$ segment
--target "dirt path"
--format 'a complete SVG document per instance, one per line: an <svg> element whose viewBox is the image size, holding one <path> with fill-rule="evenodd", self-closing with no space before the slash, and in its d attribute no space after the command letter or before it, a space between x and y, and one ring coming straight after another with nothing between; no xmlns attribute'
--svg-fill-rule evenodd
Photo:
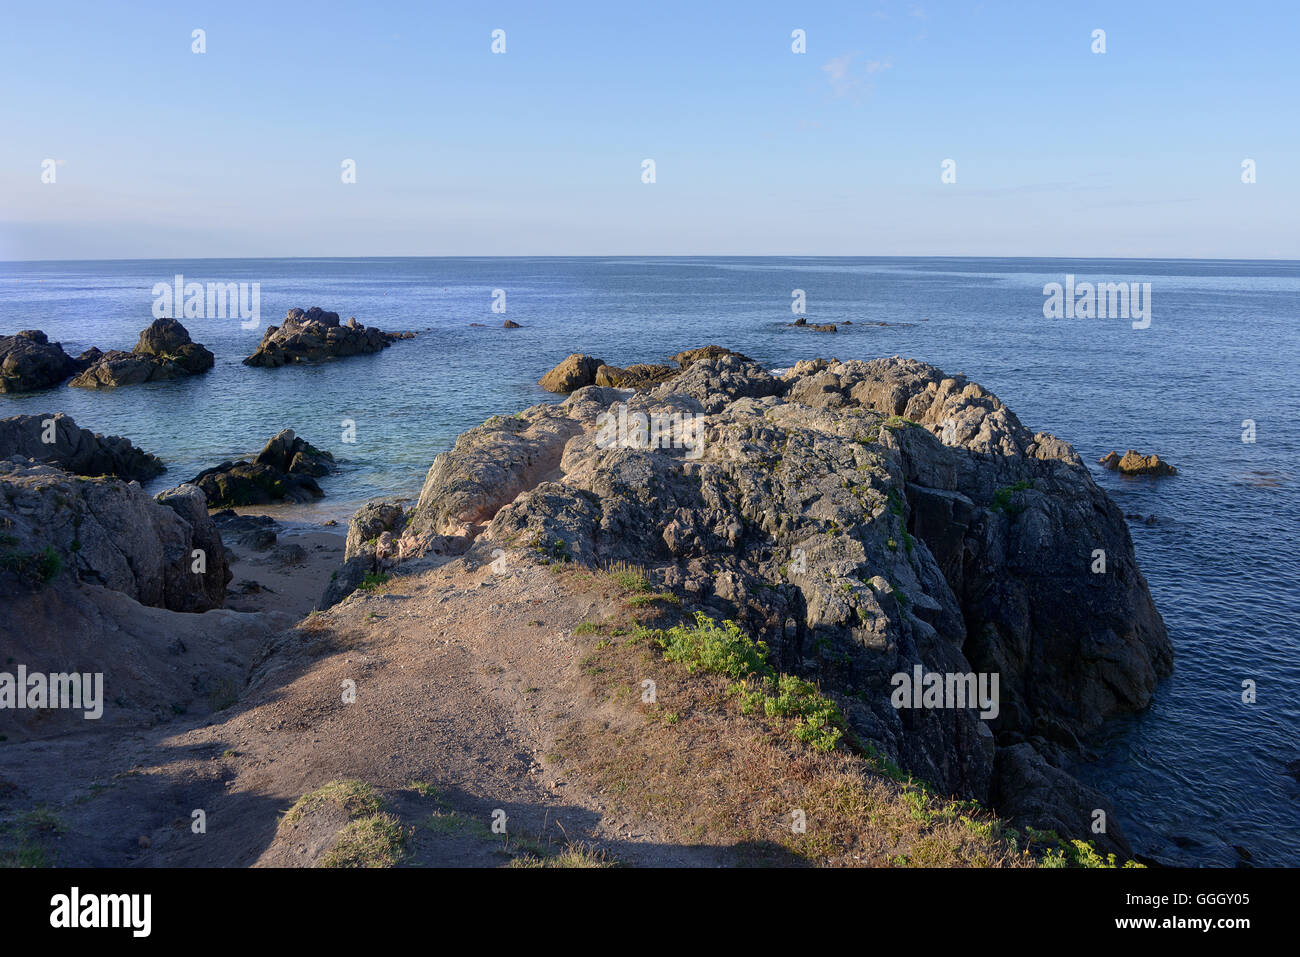
<svg viewBox="0 0 1300 957"><path fill-rule="evenodd" d="M336 779L359 779L380 790L410 835L408 863L419 865L501 865L526 849L583 840L622 863L669 866L725 864L727 852L713 847L686 847L667 842L653 825L606 818L604 800L571 782L546 759L557 731L575 717L592 717L573 630L580 622L616 614L618 600L596 589L575 591L544 565L518 565L505 575L459 561L393 580L376 593L359 593L327 613L313 615L280 638L237 703L197 727L178 721L147 730L112 734L82 733L5 747L3 777L24 806L49 808L53 862L63 865L311 865L325 848L308 831L276 830L280 815L302 795ZM194 834L190 825L197 809L206 815L206 833ZM496 811L506 814L506 836L489 829ZM346 683L355 681L355 702L343 702Z"/></svg>

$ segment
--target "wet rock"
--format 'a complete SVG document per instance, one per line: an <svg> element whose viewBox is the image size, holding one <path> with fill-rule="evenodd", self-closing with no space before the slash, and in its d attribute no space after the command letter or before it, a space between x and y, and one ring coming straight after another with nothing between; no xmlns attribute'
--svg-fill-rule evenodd
<svg viewBox="0 0 1300 957"><path fill-rule="evenodd" d="M1099 464L1112 471L1116 470L1126 475L1168 476L1177 474L1177 470L1156 455L1144 455L1131 449L1122 457L1113 451L1099 459Z"/></svg>
<svg viewBox="0 0 1300 957"><path fill-rule="evenodd" d="M511 320L508 319L503 322L503 328L512 329L516 329L523 327L521 325Z"/></svg>
<svg viewBox="0 0 1300 957"><path fill-rule="evenodd" d="M54 465L72 473L90 477L111 476L144 482L163 473L166 467L156 456L146 453L121 436L105 436L80 427L67 414L22 415L0 419L0 458L10 458L16 455L29 458L44 464Z"/></svg>
<svg viewBox="0 0 1300 957"><path fill-rule="evenodd" d="M293 363L315 363L337 358L374 353L386 348L395 340L414 337L414 333L387 333L373 327L366 327L353 318L340 325L339 314L314 306L307 310L297 308L289 310L282 326L268 326L255 353L243 360L244 365L274 368Z"/></svg>
<svg viewBox="0 0 1300 957"><path fill-rule="evenodd" d="M153 381L169 380L203 373L214 366L214 355L202 345L192 342L186 328L175 319L161 317L140 333L138 342L130 353L114 349L104 354L96 350L93 360L72 381L69 385L86 388L108 388Z"/></svg>
<svg viewBox="0 0 1300 957"><path fill-rule="evenodd" d="M252 461L228 461L202 472L190 482L203 490L211 507L261 505L280 501L305 502L322 497L324 493L314 479L331 472L334 462L332 455L316 448L286 429L275 435Z"/></svg>
<svg viewBox="0 0 1300 957"><path fill-rule="evenodd" d="M45 333L38 330L23 330L12 336L0 336L0 392L23 392L49 388L58 385L81 369L81 364L65 353L60 343L50 343Z"/></svg>

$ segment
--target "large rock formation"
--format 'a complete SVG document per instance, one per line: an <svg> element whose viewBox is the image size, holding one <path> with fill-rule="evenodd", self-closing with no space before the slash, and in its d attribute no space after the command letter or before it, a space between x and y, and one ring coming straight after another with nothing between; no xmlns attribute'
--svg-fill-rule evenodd
<svg viewBox="0 0 1300 957"><path fill-rule="evenodd" d="M77 426L71 418L62 413L22 415L0 419L0 460L22 455L43 464L55 465L75 474L91 477L114 476L128 480L145 481L163 473L166 467L157 457L143 451L122 436L105 436Z"/></svg>
<svg viewBox="0 0 1300 957"><path fill-rule="evenodd" d="M191 484L199 487L207 497L208 506L213 508L267 504L279 501L307 502L324 495L314 478L329 474L335 468L332 453L318 449L286 428L272 437L253 460L227 461L204 471L191 480Z"/></svg>
<svg viewBox="0 0 1300 957"><path fill-rule="evenodd" d="M221 606L230 575L220 537L208 516L201 492L192 486L182 486L151 499L138 485L113 478L82 478L52 467L16 458L0 462L0 578L5 579L0 591L37 589L64 582L91 584L122 593L141 604L191 613Z"/></svg>
<svg viewBox="0 0 1300 957"><path fill-rule="evenodd" d="M340 324L338 313L325 311L315 306L305 311L299 308L289 310L282 326L268 326L256 352L242 361L245 365L275 368L291 363L314 363L336 358L377 352L388 347L394 340L414 337L412 333L390 333L362 325L350 317L345 324Z"/></svg>
<svg viewBox="0 0 1300 957"><path fill-rule="evenodd" d="M38 330L23 330L12 336L0 336L0 392L24 392L54 387L84 368L84 362L66 355L60 343L50 343L45 333Z"/></svg>
<svg viewBox="0 0 1300 957"><path fill-rule="evenodd" d="M815 681L839 702L856 737L945 792L1002 804L1015 819L1128 850L1113 822L1108 835L1091 834L1092 810L1109 807L1101 795L1075 782L1063 768L1079 750L1079 740L1110 716L1147 707L1159 677L1172 670L1172 647L1136 563L1125 519L1068 444L1048 434L1030 432L997 398L970 381L913 360L802 362L781 378L736 355L694 358L675 379L634 395L593 385L579 389L560 405L540 405L470 430L433 462L418 502L392 539L389 563L428 551L504 548L591 564L624 561L644 566L658 583L715 617L734 618L769 644L778 667ZM896 681L919 666L924 674L998 676L997 705L983 719L972 707L895 707Z"/></svg>
<svg viewBox="0 0 1300 957"><path fill-rule="evenodd" d="M99 388L173 379L203 373L214 366L214 355L203 346L193 342L184 326L173 318L159 318L139 334L139 340L130 353L117 350L100 353L97 349L87 354L93 361L69 384L76 387Z"/></svg>

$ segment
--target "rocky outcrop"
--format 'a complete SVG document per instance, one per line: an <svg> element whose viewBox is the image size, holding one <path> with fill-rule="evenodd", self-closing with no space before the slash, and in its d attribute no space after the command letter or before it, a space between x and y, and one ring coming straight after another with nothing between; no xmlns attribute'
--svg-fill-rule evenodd
<svg viewBox="0 0 1300 957"><path fill-rule="evenodd" d="M1126 475L1140 475L1165 476L1177 474L1177 470L1156 455L1144 455L1131 449L1122 457L1113 451L1099 459L1099 464L1112 471L1116 470Z"/></svg>
<svg viewBox="0 0 1300 957"><path fill-rule="evenodd" d="M268 504L280 501L307 502L324 495L314 478L329 474L334 468L333 454L318 449L286 429L271 438L261 452L251 460L226 461L197 475L190 483L202 489L207 498L208 506L214 508Z"/></svg>
<svg viewBox="0 0 1300 957"><path fill-rule="evenodd" d="M744 361L751 361L721 346L710 345L703 347L684 351L671 358L679 364L676 368L662 364L634 364L624 368L608 365L603 360L584 354L571 354L542 377L538 384L548 391L565 395L589 385L620 388L645 389L674 378L697 361L728 355L735 355Z"/></svg>
<svg viewBox="0 0 1300 957"><path fill-rule="evenodd" d="M395 340L413 338L414 332L389 333L359 324L355 318L349 318L346 323L340 324L338 313L325 311L315 306L307 310L297 308L289 310L282 326L268 326L255 353L242 361L246 365L273 368L293 363L315 363L337 358L374 353L385 349Z"/></svg>
<svg viewBox="0 0 1300 957"><path fill-rule="evenodd" d="M573 354L566 358L542 377L538 383L542 388L554 393L567 394L581 388L595 383L597 371L606 365L602 360L583 354Z"/></svg>
<svg viewBox="0 0 1300 957"><path fill-rule="evenodd" d="M802 317L786 325L791 327L804 328L819 332L837 332L837 326L834 324L809 324L806 319ZM845 325L851 325L851 322L846 322Z"/></svg>
<svg viewBox="0 0 1300 957"><path fill-rule="evenodd" d="M38 330L23 330L12 336L0 336L0 392L25 392L54 387L85 367L83 361L70 357L63 349L60 343L50 343L45 333Z"/></svg>
<svg viewBox="0 0 1300 957"><path fill-rule="evenodd" d="M594 379L594 385L622 388L644 389L673 378L680 373L681 369L661 364L634 364L624 368L602 365L597 369Z"/></svg>
<svg viewBox="0 0 1300 957"><path fill-rule="evenodd" d="M75 387L92 388L109 388L146 382L169 380L203 373L214 366L214 355L203 346L193 342L184 326L175 319L161 317L140 333L139 340L130 353L112 349L105 354L93 349L92 362L69 384Z"/></svg>
<svg viewBox="0 0 1300 957"><path fill-rule="evenodd" d="M0 578L8 578L0 592L12 589L35 590L61 583L85 583L122 593L142 604L188 613L220 607L230 575L220 537L208 516L201 491L186 485L151 498L137 485L112 478L81 478L55 468L15 458L0 463Z"/></svg>
<svg viewBox="0 0 1300 957"><path fill-rule="evenodd" d="M743 355L735 352L727 348L712 344L702 347L683 351L671 357L684 371L696 362L705 359L716 359L724 356L733 355L745 362L754 361Z"/></svg>
<svg viewBox="0 0 1300 957"><path fill-rule="evenodd" d="M105 436L77 426L73 420L63 413L47 414L13 416L0 420L0 458L7 459L16 455L32 459L39 463L53 465L75 474L92 477L111 476L144 482L163 473L166 467L156 456L146 453L121 436Z"/></svg>
<svg viewBox="0 0 1300 957"><path fill-rule="evenodd" d="M398 557L396 536L402 532L406 518L405 510L400 504L384 501L366 502L351 518L346 540L344 564L331 578L318 605L321 610L331 607L348 596L364 582L367 575L380 572L386 563Z"/></svg>
<svg viewBox="0 0 1300 957"><path fill-rule="evenodd" d="M944 792L1004 805L1013 818L1051 822L1064 834L1089 838L1096 798L1062 769L1104 719L1148 706L1158 678L1171 672L1173 650L1136 562L1125 519L1066 441L1028 429L993 395L976 384L914 360L806 361L779 377L737 355L692 358L672 380L634 394L594 385L578 388L562 404L537 406L470 430L433 462L420 497L392 544L389 564L432 551L521 549L548 560L634 563L692 608L739 621L770 646L777 667L814 681L838 701L855 736ZM924 674L998 676L998 694L993 708L895 706L896 678Z"/></svg>

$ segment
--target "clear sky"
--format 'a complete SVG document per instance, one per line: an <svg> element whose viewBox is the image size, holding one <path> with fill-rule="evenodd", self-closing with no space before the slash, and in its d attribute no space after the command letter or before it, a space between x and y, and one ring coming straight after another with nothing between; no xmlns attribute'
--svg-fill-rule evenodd
<svg viewBox="0 0 1300 957"><path fill-rule="evenodd" d="M4 2L0 31L0 259L306 256L632 254L1119 256L1300 259L1300 4L1289 2L850 2L428 2ZM206 53L192 53L194 29L206 30ZM505 30L506 53L491 53L494 29ZM654 159L656 183L642 183L642 160ZM1257 183L1242 183L1244 159L1255 160ZM795 29L806 31L806 54L791 52ZM356 183L341 182L343 160L356 162ZM956 162L956 183L940 182L945 159ZM1094 29L1105 29L1106 53L1092 53ZM54 159L55 183L42 183L42 163Z"/></svg>

